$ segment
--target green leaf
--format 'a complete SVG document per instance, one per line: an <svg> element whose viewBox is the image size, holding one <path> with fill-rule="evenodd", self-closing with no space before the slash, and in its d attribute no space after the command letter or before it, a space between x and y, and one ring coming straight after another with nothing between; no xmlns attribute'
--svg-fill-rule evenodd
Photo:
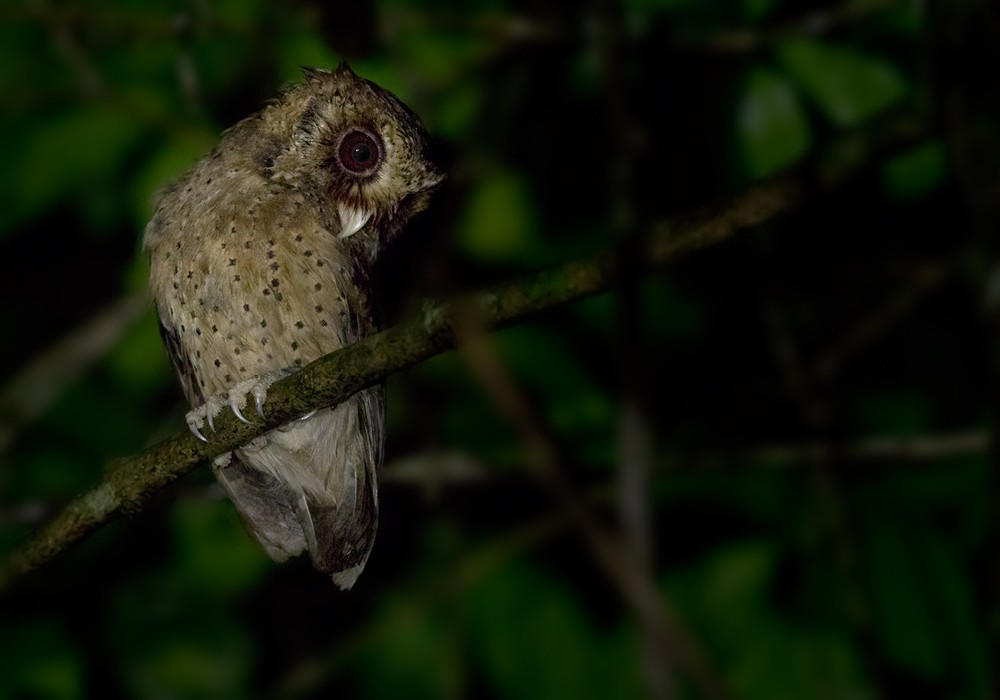
<svg viewBox="0 0 1000 700"><path fill-rule="evenodd" d="M807 39L794 39L781 42L777 47L777 55L782 64L810 97L814 100L830 121L839 127L854 126L900 101L907 93L907 86L903 78L892 65L881 59L853 48Z"/></svg>
<svg viewBox="0 0 1000 700"><path fill-rule="evenodd" d="M781 621L761 627L759 632L740 654L731 672L731 686L737 697L753 700L799 700L803 698L854 698L865 700L875 698L868 689L861 662L851 640L846 634L842 635L794 629Z"/></svg>
<svg viewBox="0 0 1000 700"><path fill-rule="evenodd" d="M143 129L137 121L129 115L105 107L89 106L74 109L50 118L28 130L25 138L14 145L7 155L8 166L0 178L0 190L7 195L0 204L0 233L55 205L73 193L83 191L84 184L108 178L124 164L124 159L142 134Z"/></svg>
<svg viewBox="0 0 1000 700"><path fill-rule="evenodd" d="M539 228L536 202L525 179L515 172L498 169L482 177L469 195L457 226L456 244L460 250L472 258L493 262L525 261L535 249Z"/></svg>
<svg viewBox="0 0 1000 700"><path fill-rule="evenodd" d="M227 598L252 588L274 566L262 550L245 531L232 504L224 499L185 498L177 502L171 514L177 560L176 571L186 584L201 592Z"/></svg>
<svg viewBox="0 0 1000 700"><path fill-rule="evenodd" d="M641 696L633 635L627 627L602 632L595 628L568 588L521 562L508 566L481 580L469 593L470 647L496 697L523 700L557 698L624 698Z"/></svg>
<svg viewBox="0 0 1000 700"><path fill-rule="evenodd" d="M921 39L926 31L927 7L919 0L902 0L904 1L891 3L877 15L877 20L887 28L909 39Z"/></svg>
<svg viewBox="0 0 1000 700"><path fill-rule="evenodd" d="M671 478L656 483L654 496L657 506L666 509L673 507L686 508L693 502L708 501L728 510L770 522L783 521L788 517L789 500L795 498L794 487L784 475L770 469L765 460L746 465L746 469L737 469L727 472L708 469L683 469L672 471ZM694 444L704 444L704 439L698 438ZM678 463L686 464L682 455Z"/></svg>
<svg viewBox="0 0 1000 700"><path fill-rule="evenodd" d="M174 375L161 341L156 313L150 309L128 330L117 345L112 349L107 358L108 369L124 389L142 396L147 396L164 387L174 380Z"/></svg>
<svg viewBox="0 0 1000 700"><path fill-rule="evenodd" d="M37 442L26 448L24 453L18 457L18 468L10 476L10 495L26 499L62 499L76 495L92 487L101 476L99 467L82 460L79 450L75 450L65 444L65 441Z"/></svg>
<svg viewBox="0 0 1000 700"><path fill-rule="evenodd" d="M266 13L267 5L266 0L215 0L204 8L214 20L232 31L243 33L251 33L267 23Z"/></svg>
<svg viewBox="0 0 1000 700"><path fill-rule="evenodd" d="M922 196L940 186L946 177L947 160L943 144L938 141L931 141L899 154L884 164L882 175L885 188L894 196L901 199L910 199Z"/></svg>
<svg viewBox="0 0 1000 700"><path fill-rule="evenodd" d="M660 275L641 279L641 305L644 316L642 323L643 333L650 345L673 343L681 340L694 341L704 332L706 324L705 312L701 305L669 279ZM592 331L609 336L617 329L619 321L619 304L615 292L609 292L575 303L569 311Z"/></svg>
<svg viewBox="0 0 1000 700"><path fill-rule="evenodd" d="M441 441L452 449L469 451L489 461L502 464L514 461L519 456L519 447L512 428L497 412L496 407L486 399L481 389L468 381L468 367L458 354L448 353L430 359L414 367L410 374L423 386L433 386L435 397L431 405L438 416L437 423ZM403 415L419 416L427 411L426 397L420 390L407 397L388 391L392 410L387 411L391 435L393 425L406 425L394 423ZM426 420L426 415L411 421L409 426ZM408 406L398 407L405 398Z"/></svg>
<svg viewBox="0 0 1000 700"><path fill-rule="evenodd" d="M447 85L453 83L458 76L484 60L491 51L492 42L485 42L473 34L465 32L425 31L411 31L403 34L398 48L408 67L420 76L422 80L435 85Z"/></svg>
<svg viewBox="0 0 1000 700"><path fill-rule="evenodd" d="M866 534L862 541L862 553L864 568L871 592L870 596L879 640L886 655L896 663L914 673L927 678L942 678L946 667L945 652L939 630L934 623L933 613L926 592L927 581L922 568L912 554L927 545L920 533L904 532L882 513L872 513Z"/></svg>
<svg viewBox="0 0 1000 700"><path fill-rule="evenodd" d="M172 619L168 623L150 624L143 629L138 619L131 623L131 641L122 645L124 683L130 697L153 700L170 697L212 700L224 700L250 697L251 652L249 634L234 622L217 613L189 617L184 620Z"/></svg>
<svg viewBox="0 0 1000 700"><path fill-rule="evenodd" d="M154 211L157 194L195 165L199 159L206 155L218 139L218 135L211 133L207 130L193 130L185 133L184 137L171 140L147 157L132 179L131 199L133 220L137 230L142 232Z"/></svg>
<svg viewBox="0 0 1000 700"><path fill-rule="evenodd" d="M43 25L35 22L16 22L8 18L0 27L0 86L9 97L19 96L32 87L37 87L36 81L38 77L35 73L38 61L52 62L54 52L44 49L49 39L45 34Z"/></svg>
<svg viewBox="0 0 1000 700"><path fill-rule="evenodd" d="M865 697L866 679L849 633L791 625L774 606L772 591L779 563L779 550L768 541L745 541L728 544L686 568L672 571L665 585L696 637L701 640L726 676L735 696L752 700L793 700L817 697Z"/></svg>
<svg viewBox="0 0 1000 700"><path fill-rule="evenodd" d="M765 600L777 562L777 550L769 543L754 541L737 542L720 549L683 571L674 571L666 586L685 611L685 617L724 655L737 654L747 647L766 626L773 623Z"/></svg>
<svg viewBox="0 0 1000 700"><path fill-rule="evenodd" d="M79 449L84 447L104 455L127 452L139 448L143 439L150 429L149 422L144 412L128 402L118 392L110 391L106 379L88 374L65 390L44 416L40 424L53 435L68 441ZM114 430L108 430L109 425L114 426Z"/></svg>
<svg viewBox="0 0 1000 700"><path fill-rule="evenodd" d="M917 435L932 427L932 407L926 396L915 392L911 393L878 394L871 390L860 400L855 411L859 430L864 434L879 434L899 436Z"/></svg>
<svg viewBox="0 0 1000 700"><path fill-rule="evenodd" d="M691 12L699 8L699 4L698 0L625 0L624 6L630 13L647 13L655 15L667 12Z"/></svg>
<svg viewBox="0 0 1000 700"><path fill-rule="evenodd" d="M756 22L769 16L779 4L779 0L742 0L742 13L745 20L752 22Z"/></svg>
<svg viewBox="0 0 1000 700"><path fill-rule="evenodd" d="M215 32L210 41L193 42L190 46L191 60L198 73L199 89L202 95L229 94L234 85L239 85L247 76L247 71L253 67L259 51L259 41L256 36L233 32ZM275 86L269 86L272 92Z"/></svg>
<svg viewBox="0 0 1000 700"><path fill-rule="evenodd" d="M312 67L332 69L338 65L340 58L319 35L308 31L288 31L277 37L277 53L276 60L278 77L284 82L299 82L302 78L302 67Z"/></svg>
<svg viewBox="0 0 1000 700"><path fill-rule="evenodd" d="M377 614L376 627L386 631L361 656L357 665L359 683L364 689L363 696L367 698L405 698L435 700L461 697L463 655L456 627L449 614L447 606L432 607L400 592L386 596Z"/></svg>
<svg viewBox="0 0 1000 700"><path fill-rule="evenodd" d="M751 178L761 177L792 164L807 152L811 144L811 135L808 121L794 89L782 76L763 68L754 68L748 73L736 111L738 142L745 170Z"/></svg>
<svg viewBox="0 0 1000 700"><path fill-rule="evenodd" d="M940 602L941 613L938 618L943 623L945 643L950 651L954 666L959 670L964 682L968 697L986 698L992 696L994 668L989 655L990 646L987 640L980 610L974 595L974 584L970 577L970 568L961 565L952 546L937 532L927 532L927 545L922 551L926 564L923 570L928 573L929 581Z"/></svg>
<svg viewBox="0 0 1000 700"><path fill-rule="evenodd" d="M576 92L589 97L598 94L602 88L603 75L601 71L601 64L602 56L596 45L590 44L574 53L569 76L570 83Z"/></svg>
<svg viewBox="0 0 1000 700"><path fill-rule="evenodd" d="M442 94L438 102L433 119L427 120L427 125L435 134L456 142L464 141L468 136L470 130L476 126L476 121L484 100L485 91L484 86L473 82L463 84L453 87Z"/></svg>
<svg viewBox="0 0 1000 700"><path fill-rule="evenodd" d="M219 590L199 585L182 554L179 566L171 563L161 570L142 574L124 583L112 598L109 633L115 661L126 696L139 699L179 698L224 700L253 697L250 686L254 651L252 637L232 608L239 599L233 595L215 595ZM218 572L226 576L225 568L235 563L233 557L213 545ZM197 520L198 514L191 518L191 512L209 510L192 503L198 499L187 498L174 506L188 511L180 519ZM196 527L196 536L215 537L208 528ZM192 533L178 532L182 541Z"/></svg>
<svg viewBox="0 0 1000 700"><path fill-rule="evenodd" d="M6 623L0 626L0 698L30 698L40 700L71 700L85 697L84 669L78 652L72 645L61 628L53 621L43 619L16 625Z"/></svg>
<svg viewBox="0 0 1000 700"><path fill-rule="evenodd" d="M991 504L990 496L991 470L989 455L985 452L978 455L957 456L936 461L933 467L917 470L904 467L893 474L886 482L893 498L910 512L922 512L948 513L951 533L958 547L963 547L966 551L979 547L989 531Z"/></svg>
<svg viewBox="0 0 1000 700"><path fill-rule="evenodd" d="M570 444L580 460L606 464L615 452L614 439L618 409L613 401L579 362L576 358L574 348L557 333L538 326L519 326L494 336L499 351L510 371L527 389L538 405L548 425Z"/></svg>

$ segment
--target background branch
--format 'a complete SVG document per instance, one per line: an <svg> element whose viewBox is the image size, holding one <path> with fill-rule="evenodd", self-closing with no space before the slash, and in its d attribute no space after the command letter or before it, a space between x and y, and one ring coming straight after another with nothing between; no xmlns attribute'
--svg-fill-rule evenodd
<svg viewBox="0 0 1000 700"><path fill-rule="evenodd" d="M75 381L113 346L148 307L148 298L144 292L123 297L100 311L39 355L0 388L0 453L8 449L21 431L39 418L59 396L66 386Z"/></svg>

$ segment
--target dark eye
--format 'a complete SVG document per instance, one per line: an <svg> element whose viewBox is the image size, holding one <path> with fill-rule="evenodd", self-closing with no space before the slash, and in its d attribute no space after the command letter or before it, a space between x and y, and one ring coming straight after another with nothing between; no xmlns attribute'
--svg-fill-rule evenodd
<svg viewBox="0 0 1000 700"><path fill-rule="evenodd" d="M338 154L341 165L351 173L360 174L366 174L372 172L379 166L381 159L381 147L379 141L372 135L364 131L356 130L345 134L340 143Z"/></svg>

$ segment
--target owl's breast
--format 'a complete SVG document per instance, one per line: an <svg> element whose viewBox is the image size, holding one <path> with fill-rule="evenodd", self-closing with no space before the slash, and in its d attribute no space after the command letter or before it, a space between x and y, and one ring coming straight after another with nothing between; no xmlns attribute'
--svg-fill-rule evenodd
<svg viewBox="0 0 1000 700"><path fill-rule="evenodd" d="M151 250L151 281L162 322L174 332L194 375L189 381L205 396L223 391L239 381L271 370L302 366L324 354L354 342L376 330L368 288L368 272L363 262L354 258L330 229L329 208L301 192L278 184L265 188L253 198L217 198L208 206L197 206L179 216L159 233L159 239Z"/></svg>

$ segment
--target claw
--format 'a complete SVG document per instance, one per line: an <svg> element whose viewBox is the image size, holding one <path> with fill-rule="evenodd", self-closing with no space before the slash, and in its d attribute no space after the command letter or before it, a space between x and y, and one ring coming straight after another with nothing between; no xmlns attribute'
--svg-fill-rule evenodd
<svg viewBox="0 0 1000 700"><path fill-rule="evenodd" d="M263 419L265 416L263 410L264 395L260 392L255 392L255 404L258 415Z"/></svg>
<svg viewBox="0 0 1000 700"><path fill-rule="evenodd" d="M206 419L209 427L214 433L215 431L214 424L213 417L214 419L213 412L210 410L206 412Z"/></svg>
<svg viewBox="0 0 1000 700"><path fill-rule="evenodd" d="M196 425L189 423L189 428L193 434L195 436L199 439L204 442L208 442L208 440L200 431Z"/></svg>
<svg viewBox="0 0 1000 700"><path fill-rule="evenodd" d="M315 409L300 417L298 420L303 421L307 420L315 416L319 409Z"/></svg>
<svg viewBox="0 0 1000 700"><path fill-rule="evenodd" d="M230 407L235 416L241 421L247 424L252 424L251 421L246 418L235 403L231 403Z"/></svg>

